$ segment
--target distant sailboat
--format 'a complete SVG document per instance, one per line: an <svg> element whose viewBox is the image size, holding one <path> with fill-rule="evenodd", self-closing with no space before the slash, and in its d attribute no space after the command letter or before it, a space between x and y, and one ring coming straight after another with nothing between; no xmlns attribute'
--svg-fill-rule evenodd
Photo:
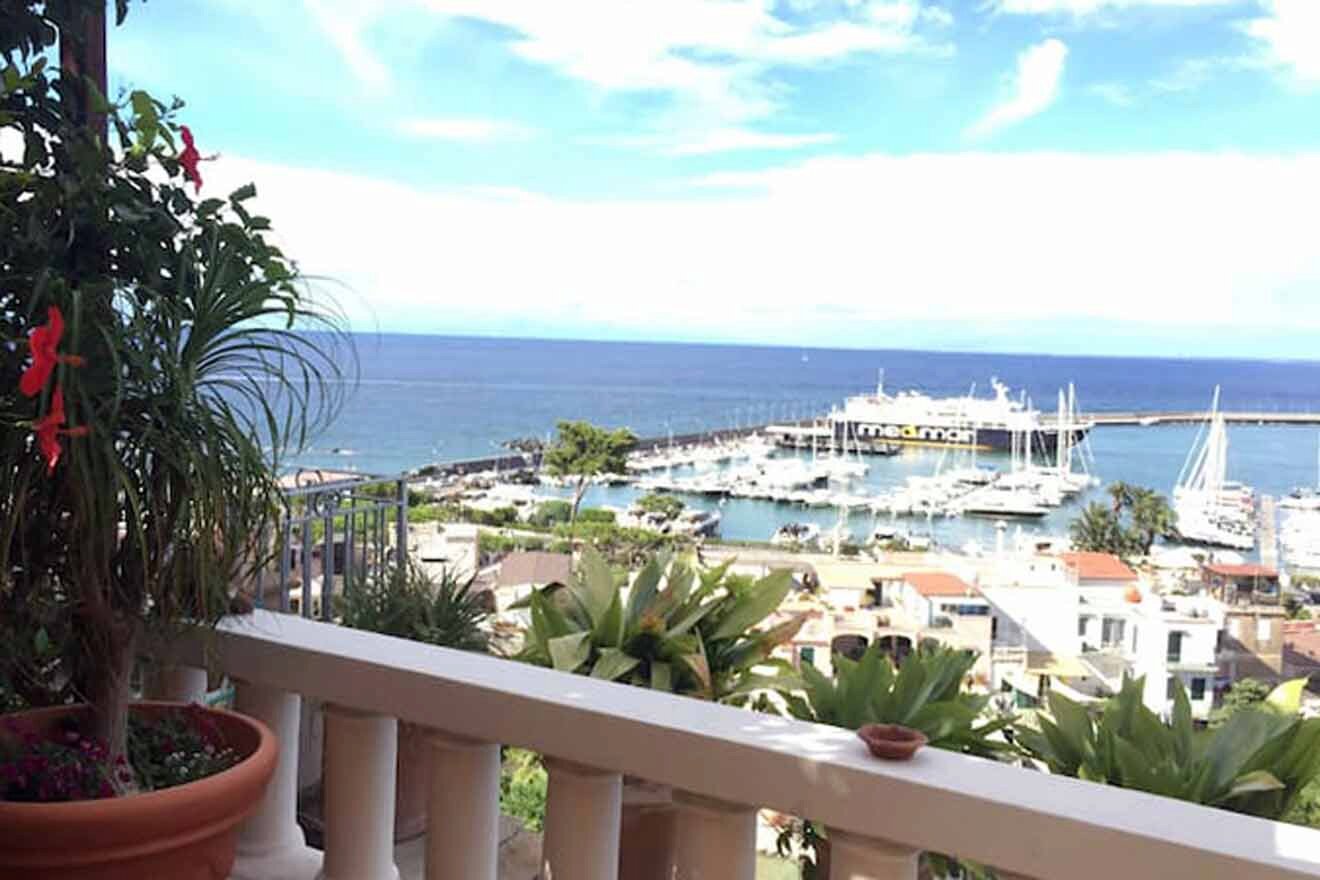
<svg viewBox="0 0 1320 880"><path fill-rule="evenodd" d="M1253 493L1250 487L1227 481L1228 436L1223 416L1219 409L1220 388L1216 386L1203 437L1199 434L1190 452L1173 493L1173 505L1177 518L1177 529L1184 539L1190 542L1248 550L1255 548Z"/></svg>

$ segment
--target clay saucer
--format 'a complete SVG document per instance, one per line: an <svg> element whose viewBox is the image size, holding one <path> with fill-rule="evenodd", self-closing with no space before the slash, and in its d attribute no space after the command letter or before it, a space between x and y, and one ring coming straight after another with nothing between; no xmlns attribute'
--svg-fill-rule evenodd
<svg viewBox="0 0 1320 880"><path fill-rule="evenodd" d="M886 760L910 760L916 752L928 742L926 735L918 730L895 724L868 724L860 728L856 733L864 741L873 755Z"/></svg>

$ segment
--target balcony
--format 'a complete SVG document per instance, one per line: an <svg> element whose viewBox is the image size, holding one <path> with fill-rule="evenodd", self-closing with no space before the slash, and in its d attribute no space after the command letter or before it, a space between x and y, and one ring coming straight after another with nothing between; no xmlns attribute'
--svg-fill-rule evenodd
<svg viewBox="0 0 1320 880"><path fill-rule="evenodd" d="M392 837L397 718L434 730L433 792L425 877L491 880L496 876L500 743L536 750L547 758L550 780L543 853L544 875L562 880L615 880L618 869L622 779L625 775L674 787L678 816L674 859L666 877L751 880L755 870L756 811L763 807L820 820L831 830L833 880L908 880L917 876L917 855L927 849L994 865L1001 877L1059 878L1164 877L1195 878L1289 878L1320 875L1320 832L928 749L908 764L877 761L850 732L344 628L320 621L260 610L187 640L173 660L196 664L208 657L236 681L237 708L266 720L282 737L281 763L262 809L244 826L235 876L259 880L320 875L331 880L396 878ZM306 849L295 820L299 702L304 697L325 701L326 850ZM175 680L197 683L196 673Z"/></svg>

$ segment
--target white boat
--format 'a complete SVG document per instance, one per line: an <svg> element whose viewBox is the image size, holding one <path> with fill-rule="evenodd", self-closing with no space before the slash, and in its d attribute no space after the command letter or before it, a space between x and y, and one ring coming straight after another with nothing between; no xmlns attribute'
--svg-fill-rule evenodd
<svg viewBox="0 0 1320 880"><path fill-rule="evenodd" d="M821 530L818 525L811 523L788 523L776 530L770 541L774 546L808 546L817 544L821 535Z"/></svg>
<svg viewBox="0 0 1320 880"><path fill-rule="evenodd" d="M1173 493L1173 508L1177 518L1177 530L1185 542L1249 550L1255 548L1254 494L1250 488L1227 480L1228 435L1223 417L1219 409L1220 389L1216 385L1206 425L1191 449Z"/></svg>
<svg viewBox="0 0 1320 880"><path fill-rule="evenodd" d="M997 483L972 493L957 502L955 506L961 514L969 516L1002 518L1006 517L1019 518L1041 518L1049 514L1049 508L1036 493L1028 489L1004 486Z"/></svg>
<svg viewBox="0 0 1320 880"><path fill-rule="evenodd" d="M718 535L722 517L718 511L693 510L686 510L675 520L672 527L674 531L685 535L713 537Z"/></svg>

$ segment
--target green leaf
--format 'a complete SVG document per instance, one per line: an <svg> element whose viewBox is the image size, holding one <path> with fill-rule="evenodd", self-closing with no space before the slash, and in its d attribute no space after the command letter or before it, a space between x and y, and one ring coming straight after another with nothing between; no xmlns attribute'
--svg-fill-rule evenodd
<svg viewBox="0 0 1320 880"><path fill-rule="evenodd" d="M585 612L594 628L609 611L612 603L616 599L619 589L615 582L614 575L607 562L595 548L588 546L584 551L578 569L570 580L569 588Z"/></svg>
<svg viewBox="0 0 1320 880"><path fill-rule="evenodd" d="M38 629L34 638L34 647L36 652L39 657L46 655L50 648L50 639L47 631L44 627Z"/></svg>
<svg viewBox="0 0 1320 880"><path fill-rule="evenodd" d="M624 624L622 601L619 593L615 592L611 601L605 613L597 622L592 632L592 641L598 648L617 647L622 643Z"/></svg>
<svg viewBox="0 0 1320 880"><path fill-rule="evenodd" d="M757 625L781 605L792 586L792 572L782 568L762 579L744 596L740 597L712 635L713 639L731 638L743 634Z"/></svg>
<svg viewBox="0 0 1320 880"><path fill-rule="evenodd" d="M552 661L553 669L570 672L576 671L588 659L590 652L589 633L579 632L550 639L548 643L548 650Z"/></svg>
<svg viewBox="0 0 1320 880"><path fill-rule="evenodd" d="M1298 678L1282 683L1272 690L1265 700L1265 704L1274 710L1283 714L1295 716L1300 712L1302 694L1307 680L1303 678Z"/></svg>
<svg viewBox="0 0 1320 880"><path fill-rule="evenodd" d="M242 186L230 193L229 198L231 205L237 206L240 203L255 197L257 193L255 184L249 183Z"/></svg>
<svg viewBox="0 0 1320 880"><path fill-rule="evenodd" d="M652 689L669 692L673 692L673 685L672 668L669 663L661 662L655 662L651 664L651 673L650 686Z"/></svg>
<svg viewBox="0 0 1320 880"><path fill-rule="evenodd" d="M606 648L601 650L600 655L593 666L591 673L591 677L609 680L618 680L630 672L640 664L640 659L629 655L616 648Z"/></svg>
<svg viewBox="0 0 1320 880"><path fill-rule="evenodd" d="M1264 770L1258 770L1238 777L1229 790L1219 802L1227 801L1247 794L1270 791L1276 791L1285 788L1284 784L1271 773Z"/></svg>
<svg viewBox="0 0 1320 880"><path fill-rule="evenodd" d="M649 560L634 580L629 592L625 616L625 624L627 629L631 630L646 610L650 608L657 595L660 582L667 564L667 558L662 555L657 555Z"/></svg>

